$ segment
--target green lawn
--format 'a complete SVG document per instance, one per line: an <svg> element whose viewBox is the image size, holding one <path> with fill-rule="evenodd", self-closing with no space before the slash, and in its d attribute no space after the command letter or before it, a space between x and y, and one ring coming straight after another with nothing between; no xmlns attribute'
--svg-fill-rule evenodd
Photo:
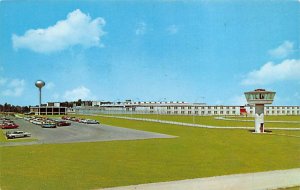
<svg viewBox="0 0 300 190"><path fill-rule="evenodd" d="M254 122L244 121L221 120L215 119L215 116L197 116L175 115L167 115L147 114L123 114L117 116L123 116L141 118L146 118L164 120L182 122L189 123L193 123L207 125L218 126L222 126L243 127L254 127ZM300 128L300 123L265 123L265 127L268 128ZM300 116L268 116L267 118L266 116L266 121L270 120L291 121L300 121ZM254 118L248 118L249 120ZM233 117L228 117L231 118Z"/></svg>
<svg viewBox="0 0 300 190"><path fill-rule="evenodd" d="M0 179L1 189L92 189L104 187L118 186L193 178L240 173L264 171L279 169L286 169L300 167L300 138L259 134L253 134L245 130L206 129L137 121L99 117L89 117L99 119L103 123L111 125L156 132L178 136L178 138L122 141L42 145L7 147L0 147L1 164L0 168L1 174ZM294 135L298 132L289 132ZM278 133L286 133L284 130Z"/></svg>

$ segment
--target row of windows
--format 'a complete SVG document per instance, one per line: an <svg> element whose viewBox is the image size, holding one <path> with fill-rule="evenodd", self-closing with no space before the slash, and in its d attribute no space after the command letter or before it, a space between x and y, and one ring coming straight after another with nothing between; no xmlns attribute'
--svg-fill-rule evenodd
<svg viewBox="0 0 300 190"><path fill-rule="evenodd" d="M300 111L291 111L287 110L285 113L284 109L281 113L283 114L287 113L285 114L294 114L298 113L299 115ZM275 112L276 111L266 111L267 115L268 114L270 113L275 114ZM281 112L279 111L276 112L278 114Z"/></svg>
<svg viewBox="0 0 300 190"><path fill-rule="evenodd" d="M207 111L209 112L205 113L205 111L204 111L199 112L203 115L205 114L213 114L211 113L215 114L224 114L224 112L222 111L219 113L217 111L211 112L213 111ZM175 111L174 111L174 114L179 114L177 113L185 114L185 111L179 111L181 112ZM226 114L236 114L236 111L232 111L231 113L228 111L226 111ZM173 112L169 111L167 111L167 114L172 114ZM188 111L187 114L193 114L192 111ZM196 110L194 114L199 114L198 110L197 112ZM151 112L150 110L150 113L153 113L153 111Z"/></svg>
<svg viewBox="0 0 300 190"><path fill-rule="evenodd" d="M300 109L300 107L266 107L266 109Z"/></svg>
<svg viewBox="0 0 300 190"><path fill-rule="evenodd" d="M220 106L222 107L213 106L215 107L211 106L205 107L201 106L203 107L197 107L197 106L193 108L198 109L225 109L223 108L228 109L232 109L241 108L239 107L230 107L228 106L224 107ZM266 107L267 111L269 109L300 109L300 107ZM180 108L183 109L192 109L192 107L190 106L186 107L182 106L167 106L168 111L169 110L173 108L176 109ZM154 109L154 106L150 106L150 109ZM252 109L255 107L250 107L250 109Z"/></svg>
<svg viewBox="0 0 300 190"><path fill-rule="evenodd" d="M204 108L211 109L224 109L224 108L228 109L233 108L231 109L240 108L238 107L223 107L225 108L221 107L193 107L196 109L206 109ZM178 109L179 108L184 109L187 107L181 106L182 107L173 106L175 107L167 106L167 109L172 109L170 108ZM192 107L190 106L188 106L187 109L192 109ZM153 109L153 106L150 106L150 109Z"/></svg>

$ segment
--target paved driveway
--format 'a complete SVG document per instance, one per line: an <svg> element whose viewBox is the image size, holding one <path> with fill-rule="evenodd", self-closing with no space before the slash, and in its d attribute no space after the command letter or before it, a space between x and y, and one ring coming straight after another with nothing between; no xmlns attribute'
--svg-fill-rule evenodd
<svg viewBox="0 0 300 190"><path fill-rule="evenodd" d="M38 139L37 141L27 142L10 142L0 143L0 146L13 146L20 145L43 144L63 143L86 142L103 141L122 140L150 139L153 138L174 138L175 136L143 131L124 128L104 125L102 124L84 124L75 122L71 122L71 126L67 126L54 128L43 128L37 125L31 123L22 119L15 119L15 123L19 124L21 126L16 130L21 130L32 133L32 138Z"/></svg>

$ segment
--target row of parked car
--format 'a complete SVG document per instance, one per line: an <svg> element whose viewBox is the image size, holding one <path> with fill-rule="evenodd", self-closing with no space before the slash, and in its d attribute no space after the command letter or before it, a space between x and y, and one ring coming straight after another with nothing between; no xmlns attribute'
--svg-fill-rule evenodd
<svg viewBox="0 0 300 190"><path fill-rule="evenodd" d="M39 125L44 128L54 128L64 126L70 126L71 124L70 122L64 121L59 120L45 117L41 117L31 116L29 117L24 117L25 120L37 125Z"/></svg>
<svg viewBox="0 0 300 190"><path fill-rule="evenodd" d="M10 119L6 117L1 117L0 120L0 125L1 129L14 129L19 127L19 125L15 124L14 121L13 121Z"/></svg>
<svg viewBox="0 0 300 190"><path fill-rule="evenodd" d="M14 122L14 121L7 117L1 117L0 120L0 125L1 129L15 129L19 127L19 125L15 123ZM27 132L21 131L17 130L19 131L6 131L5 135L7 138L8 139L20 138L25 137L30 137L31 135L31 134Z"/></svg>
<svg viewBox="0 0 300 190"><path fill-rule="evenodd" d="M62 119L65 120L73 121L75 122L87 124L99 124L99 121L95 120L88 119L78 118L74 117L62 116Z"/></svg>

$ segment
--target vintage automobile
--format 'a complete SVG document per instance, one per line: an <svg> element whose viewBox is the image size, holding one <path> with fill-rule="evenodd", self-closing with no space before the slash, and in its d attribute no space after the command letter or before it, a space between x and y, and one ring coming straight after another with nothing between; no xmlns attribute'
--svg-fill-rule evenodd
<svg viewBox="0 0 300 190"><path fill-rule="evenodd" d="M100 123L96 120L86 119L86 121L85 119L83 123L90 124L98 124Z"/></svg>
<svg viewBox="0 0 300 190"><path fill-rule="evenodd" d="M6 133L6 137L9 139L19 138L26 137L30 137L31 135L30 133L22 131L14 131L12 132L8 132Z"/></svg>
<svg viewBox="0 0 300 190"><path fill-rule="evenodd" d="M19 127L19 125L12 123L4 123L6 124L2 124L0 125L2 129L14 129Z"/></svg>
<svg viewBox="0 0 300 190"><path fill-rule="evenodd" d="M60 121L56 122L56 125L59 126L69 126L72 124L70 122L64 121Z"/></svg>
<svg viewBox="0 0 300 190"><path fill-rule="evenodd" d="M42 126L40 127L45 128L56 128L56 124L54 123L44 123L40 125Z"/></svg>

